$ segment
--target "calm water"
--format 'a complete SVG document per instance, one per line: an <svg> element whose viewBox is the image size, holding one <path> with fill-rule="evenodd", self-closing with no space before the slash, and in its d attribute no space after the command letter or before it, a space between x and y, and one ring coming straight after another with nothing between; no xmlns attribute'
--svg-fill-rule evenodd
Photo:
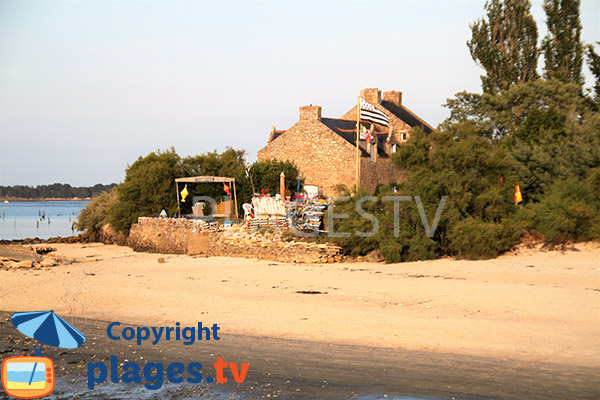
<svg viewBox="0 0 600 400"><path fill-rule="evenodd" d="M41 201L37 202L14 202L6 203L0 202L0 240L6 240L32 238L37 237L41 239L58 236L64 237L78 234L80 232L74 229L73 225L82 209L90 202L88 201Z"/></svg>

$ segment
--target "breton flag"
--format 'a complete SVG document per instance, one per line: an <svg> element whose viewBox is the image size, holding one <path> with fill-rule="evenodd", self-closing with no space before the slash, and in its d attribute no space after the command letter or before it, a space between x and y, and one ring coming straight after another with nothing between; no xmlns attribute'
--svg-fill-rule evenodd
<svg viewBox="0 0 600 400"><path fill-rule="evenodd" d="M382 112L376 109L374 106L360 98L360 119L363 120L368 121L382 125L389 126L389 117Z"/></svg>

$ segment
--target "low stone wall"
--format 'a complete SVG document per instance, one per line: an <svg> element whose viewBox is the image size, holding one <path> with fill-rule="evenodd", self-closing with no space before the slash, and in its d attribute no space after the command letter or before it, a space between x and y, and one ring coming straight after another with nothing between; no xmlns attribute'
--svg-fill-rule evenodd
<svg viewBox="0 0 600 400"><path fill-rule="evenodd" d="M128 239L126 243L136 251L149 252L153 252L169 254L186 254L188 251L188 234L204 230L206 222L199 220L173 219L171 218L152 218L140 217L137 224L132 225Z"/></svg>
<svg viewBox="0 0 600 400"><path fill-rule="evenodd" d="M214 255L264 259L285 262L319 263L338 262L343 260L340 248L332 245L302 242L293 240L284 242L280 231L260 233L260 230L254 232L241 229L231 229L212 236L209 246L208 255Z"/></svg>
<svg viewBox="0 0 600 400"><path fill-rule="evenodd" d="M264 230L249 230L243 226L237 226L227 229L217 229L209 227L204 221L166 218L141 218L131 228L128 241L128 245L136 251L142 251L156 253L254 258L285 262L318 263L337 262L344 261L339 247L327 244L310 243L293 240L287 241L283 240L282 231L270 229Z"/></svg>
<svg viewBox="0 0 600 400"><path fill-rule="evenodd" d="M284 241L281 230L266 229L258 230L249 230L243 226L235 226L231 228L218 230L212 227L209 228L205 222L196 220L149 218L141 218L131 228L128 245L137 251L154 252L158 253L237 257L263 259L284 262L318 263L337 262L343 261L339 247L327 244L311 243L293 240Z"/></svg>

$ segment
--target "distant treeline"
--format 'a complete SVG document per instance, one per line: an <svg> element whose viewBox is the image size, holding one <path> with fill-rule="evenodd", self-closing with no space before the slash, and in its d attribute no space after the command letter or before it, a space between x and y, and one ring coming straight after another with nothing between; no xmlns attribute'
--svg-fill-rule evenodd
<svg viewBox="0 0 600 400"><path fill-rule="evenodd" d="M77 198L86 198L95 197L114 188L118 185L114 183L107 185L99 184L89 187L73 187L68 184L55 183L50 185L28 186L23 185L7 186L0 186L0 198L36 199L53 198L62 198L66 199Z"/></svg>

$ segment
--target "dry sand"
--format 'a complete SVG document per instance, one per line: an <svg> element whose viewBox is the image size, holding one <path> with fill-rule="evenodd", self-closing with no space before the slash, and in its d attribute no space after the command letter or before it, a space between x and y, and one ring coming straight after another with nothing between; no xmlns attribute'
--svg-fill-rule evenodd
<svg viewBox="0 0 600 400"><path fill-rule="evenodd" d="M56 254L81 262L40 270L0 271L0 309L14 311L54 309L59 315L81 317L149 326L182 324L193 326L199 321L208 324L218 323L222 333L455 354L517 360L550 362L596 368L600 367L600 247L596 244L579 245L576 251L523 250L488 261L442 260L385 265L376 263L350 263L312 265L229 258L195 258L187 256L136 253L126 247L97 244L58 244ZM302 294L297 291L316 291L322 294ZM163 256L166 263L157 262Z"/></svg>

